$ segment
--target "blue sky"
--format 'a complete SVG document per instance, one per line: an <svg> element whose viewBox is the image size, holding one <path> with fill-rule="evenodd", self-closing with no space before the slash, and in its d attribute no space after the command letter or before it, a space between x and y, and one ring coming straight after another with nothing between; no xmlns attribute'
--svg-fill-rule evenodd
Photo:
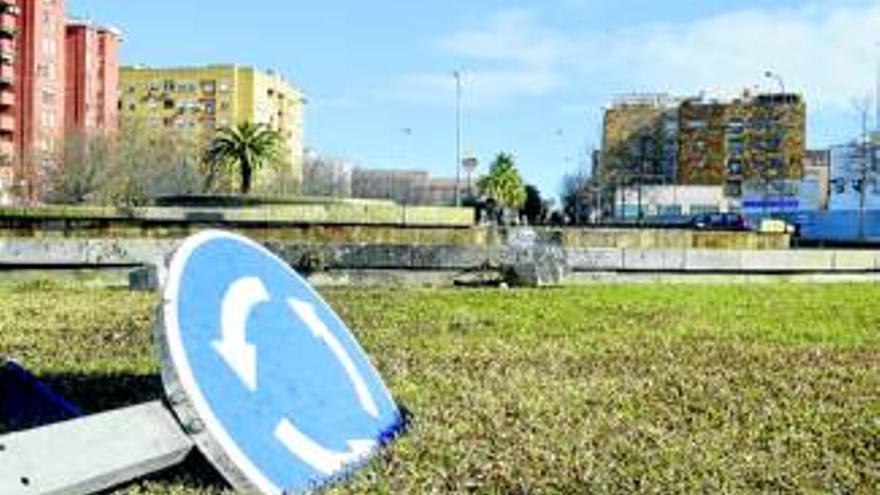
<svg viewBox="0 0 880 495"><path fill-rule="evenodd" d="M464 146L478 157L483 171L495 153L506 150L516 155L524 177L548 195L556 195L563 173L575 171L586 162L587 150L599 144L601 110L616 94L635 91L695 94L703 90L726 93L748 87L773 89L777 86L762 76L768 68L782 75L788 88L805 93L809 108L809 145L817 147L845 140L858 133L860 118L855 103L873 92L880 35L880 1L844 0L811 1L703 0L537 0L526 2L483 0L469 2L380 0L326 0L319 2L280 0L229 1L225 0L68 0L69 13L116 25L126 32L121 62L162 66L232 62L279 70L304 89L309 101L306 119L306 144L323 154L347 158L356 164L376 168L422 168L438 175L455 175L455 106L453 69L465 71Z"/></svg>

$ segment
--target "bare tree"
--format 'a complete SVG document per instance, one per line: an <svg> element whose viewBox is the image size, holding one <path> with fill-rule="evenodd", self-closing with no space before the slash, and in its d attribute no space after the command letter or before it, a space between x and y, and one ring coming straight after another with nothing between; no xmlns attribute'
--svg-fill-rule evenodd
<svg viewBox="0 0 880 495"><path fill-rule="evenodd" d="M47 174L47 201L61 203L88 203L124 206L142 206L159 196L192 194L212 192L230 182L223 177L223 173L210 168L204 160L205 139L195 133L188 135L161 127L151 126L140 120L131 119L123 122L118 132L112 135L101 133L72 133L65 137L63 144L63 157Z"/></svg>

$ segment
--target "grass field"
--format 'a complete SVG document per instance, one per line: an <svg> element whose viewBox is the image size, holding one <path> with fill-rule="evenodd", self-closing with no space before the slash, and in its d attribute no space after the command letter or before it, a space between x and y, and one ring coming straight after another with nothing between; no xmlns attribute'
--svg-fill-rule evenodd
<svg viewBox="0 0 880 495"><path fill-rule="evenodd" d="M688 493L801 493L880 494L880 285L660 286L596 286L548 291L330 291L327 297L359 335L399 400L414 412L414 429L353 481L331 493ZM161 394L150 339L154 297L117 291L79 291L32 285L0 291L0 355L13 355L87 410L95 411L157 398ZM223 483L197 458L182 468L116 491L114 495L200 495L223 493Z"/></svg>

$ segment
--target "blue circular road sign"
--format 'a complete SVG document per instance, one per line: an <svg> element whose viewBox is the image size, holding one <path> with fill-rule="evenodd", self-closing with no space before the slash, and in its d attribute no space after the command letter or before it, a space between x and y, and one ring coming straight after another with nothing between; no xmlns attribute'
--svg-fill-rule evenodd
<svg viewBox="0 0 880 495"><path fill-rule="evenodd" d="M171 260L157 336L163 353L163 379L171 406L203 452L237 490L270 494L311 491L346 474L364 462L403 427L401 414L380 376L344 323L315 291L282 260L251 240L224 232L208 231L186 240Z"/></svg>

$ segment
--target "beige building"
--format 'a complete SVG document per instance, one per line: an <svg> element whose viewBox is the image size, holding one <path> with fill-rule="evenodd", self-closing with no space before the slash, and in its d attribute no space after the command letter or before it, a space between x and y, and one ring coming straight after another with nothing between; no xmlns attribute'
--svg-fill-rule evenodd
<svg viewBox="0 0 880 495"><path fill-rule="evenodd" d="M251 67L232 65L211 65L213 66L173 68L122 67L120 71L120 113L122 119L137 118L154 127L162 126L196 137L210 137L218 129L248 122L268 125L282 134L286 150L289 154L289 165L292 179L302 184L304 96L300 90L278 73L271 71L264 72Z"/></svg>

